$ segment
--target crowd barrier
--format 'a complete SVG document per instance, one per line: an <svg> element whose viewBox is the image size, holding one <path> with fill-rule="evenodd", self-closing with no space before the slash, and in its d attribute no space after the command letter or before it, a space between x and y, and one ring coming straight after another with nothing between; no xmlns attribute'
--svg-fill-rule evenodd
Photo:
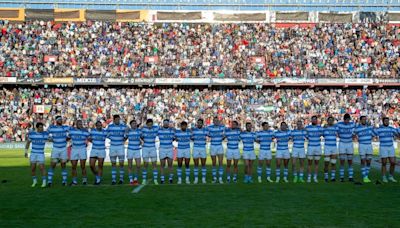
<svg viewBox="0 0 400 228"><path fill-rule="evenodd" d="M393 78L391 79L365 78L342 78L338 79L334 78L319 78L315 79L307 78L270 78L246 79L224 78L75 78L71 77L49 78L32 78L28 79L24 78L6 77L0 77L0 84L17 84L22 85L26 84L47 85L66 85L70 86L79 85L155 85L196 85L211 86L215 85L240 86L254 86L258 85L265 86L317 86L400 86L400 79Z"/></svg>

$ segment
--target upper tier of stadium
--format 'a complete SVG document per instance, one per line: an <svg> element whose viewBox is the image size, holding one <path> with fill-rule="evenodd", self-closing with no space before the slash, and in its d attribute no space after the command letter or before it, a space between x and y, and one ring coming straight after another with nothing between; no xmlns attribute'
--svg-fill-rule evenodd
<svg viewBox="0 0 400 228"><path fill-rule="evenodd" d="M0 0L0 5L3 7L28 8L35 9L70 8L79 9L94 9L99 10L122 9L130 9L169 10L230 10L241 11L245 10L256 11L270 10L279 11L291 11L295 10L308 11L364 11L371 12L396 11L400 11L400 0L54 0L50 1L46 0Z"/></svg>
<svg viewBox="0 0 400 228"><path fill-rule="evenodd" d="M60 23L49 21L30 21L15 23L0 21L0 73L3 77L28 79L61 77L84 78L221 78L248 79L303 78L369 78L400 79L400 58L399 54L400 38L399 28L382 22L375 24L368 23L316 24L310 27L291 27L279 28L272 24L261 23L253 24L209 24L165 23L161 24L102 22Z"/></svg>

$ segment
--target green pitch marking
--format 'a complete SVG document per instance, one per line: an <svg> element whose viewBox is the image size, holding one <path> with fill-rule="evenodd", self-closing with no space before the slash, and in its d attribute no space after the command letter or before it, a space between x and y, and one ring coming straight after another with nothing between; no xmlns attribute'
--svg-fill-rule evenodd
<svg viewBox="0 0 400 228"><path fill-rule="evenodd" d="M132 190L132 193L136 193L135 194L140 192L145 186L149 184L152 180L150 180L145 184L143 185L142 183L141 185L137 187Z"/></svg>

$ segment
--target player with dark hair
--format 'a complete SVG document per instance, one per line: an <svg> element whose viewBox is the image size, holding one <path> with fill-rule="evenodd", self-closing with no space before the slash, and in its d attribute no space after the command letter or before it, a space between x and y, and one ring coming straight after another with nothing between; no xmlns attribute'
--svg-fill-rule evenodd
<svg viewBox="0 0 400 228"><path fill-rule="evenodd" d="M66 168L66 163L68 159L67 150L67 141L69 140L68 136L70 127L63 125L63 120L61 116L55 116L56 124L49 127L47 131L49 132L50 138L53 143L52 153L51 154L51 164L50 168L48 172L48 186L51 187L53 180L54 170L58 162L62 163L61 164L62 172L61 171L62 177L62 185L65 186L67 185L67 176L68 174Z"/></svg>
<svg viewBox="0 0 400 228"><path fill-rule="evenodd" d="M141 129L138 128L138 124L136 120L137 119L132 119L129 124L130 128L126 130L126 134L125 138L128 139L128 148L127 152L128 166L128 174L129 180L131 185L138 185L138 177L140 173L141 163L141 143L142 145L141 136ZM133 160L135 160L136 166L136 173L133 172Z"/></svg>
<svg viewBox="0 0 400 228"><path fill-rule="evenodd" d="M231 169L232 159L233 161L234 171L233 178L233 182L237 183L238 169L238 162L240 158L239 144L241 133L238 122L237 121L233 121L230 129L226 129L225 136L227 140L227 150L226 154L227 164L226 170L227 176L227 182L229 183L231 180Z"/></svg>
<svg viewBox="0 0 400 228"><path fill-rule="evenodd" d="M372 139L375 135L373 126L368 125L367 118L366 116L361 116L359 120L361 121L355 129L354 133L358 141L359 145L359 152L361 163L361 172L364 184L365 183L370 183L369 175L371 164L373 153L372 143Z"/></svg>
<svg viewBox="0 0 400 228"><path fill-rule="evenodd" d="M143 185L147 184L147 170L149 162L151 162L153 171L153 181L155 185L158 185L158 178L157 161L156 138L157 137L159 128L158 127L153 125L154 124L152 119L147 119L146 124L146 126L142 128L141 134L141 138L143 142L142 151L142 155L144 163L144 168L142 172L142 179L143 177L142 183Z"/></svg>
<svg viewBox="0 0 400 228"><path fill-rule="evenodd" d="M170 122L167 118L163 121L163 125L158 131L158 137L160 142L159 153L160 162L161 180L161 184L164 184L165 181L164 170L165 165L167 162L169 174L169 183L173 183L173 175L174 177L173 168L173 142L175 134L175 130L174 129L170 127Z"/></svg>
<svg viewBox="0 0 400 228"><path fill-rule="evenodd" d="M257 166L258 182L261 183L262 181L262 170L264 161L265 161L266 167L266 178L267 182L273 182L271 178L271 163L272 157L271 148L271 144L273 140L274 136L274 131L270 130L270 126L267 122L263 122L262 125L262 130L257 132L256 131L257 141L260 146L260 148L258 156L258 168Z"/></svg>
<svg viewBox="0 0 400 228"><path fill-rule="evenodd" d="M296 129L291 131L291 135L293 143L292 156L292 170L294 178L293 182L296 183L299 181L301 183L305 182L304 181L304 162L306 157L305 150L305 141L307 133L304 129L303 122L302 120L298 120L296 124ZM296 169L297 161L298 159L299 161L299 165L298 169Z"/></svg>
<svg viewBox="0 0 400 228"><path fill-rule="evenodd" d="M288 127L286 122L282 122L279 130L274 133L274 137L275 137L277 142L276 159L276 183L280 183L280 175L281 163L283 159L284 171L284 176L283 180L286 184L288 181L288 167L290 159L290 155L289 151L288 144L291 138L291 131L288 130Z"/></svg>
<svg viewBox="0 0 400 228"><path fill-rule="evenodd" d="M72 175L73 181L72 179L71 185L74 186L78 184L77 179L77 167L78 161L79 159L81 169L82 171L82 184L85 185L87 184L86 162L87 156L87 143L90 135L88 131L83 126L83 121L81 120L77 120L75 126L76 124L76 127L70 129L69 133L72 143L71 159L72 169Z"/></svg>
<svg viewBox="0 0 400 228"><path fill-rule="evenodd" d="M187 128L188 125L186 121L182 121L180 125L180 130L175 131L175 139L178 143L178 149L177 153L178 165L177 171L178 179L178 184L182 184L182 168L183 162L185 162L186 184L190 184L190 156L191 158L190 151L190 143L192 136L191 132Z"/></svg>
<svg viewBox="0 0 400 228"><path fill-rule="evenodd" d="M336 181L336 165L337 159L336 159L338 151L337 146L337 141L338 129L335 125L334 123L334 119L331 115L327 120L327 124L324 128L323 130L324 144L324 176L325 182L329 182L329 167L330 165L331 176L331 180L332 182Z"/></svg>
<svg viewBox="0 0 400 228"><path fill-rule="evenodd" d="M398 182L394 177L396 161L394 145L393 141L396 136L400 136L397 130L391 126L389 126L389 117L383 117L382 121L382 125L375 129L374 132L379 140L380 144L379 149L379 153L381 160L382 164L381 169L382 176L382 180L385 184L389 181L394 182ZM390 166L389 173L389 177L387 177L387 173L386 166L389 159Z"/></svg>
<svg viewBox="0 0 400 228"><path fill-rule="evenodd" d="M107 137L107 132L103 127L101 121L97 121L95 125L95 129L92 129L90 132L89 140L92 144L92 146L90 154L90 167L96 179L95 181L95 185L99 185L101 183L103 174L103 168L104 160L106 156L105 145L105 141ZM96 170L96 167L96 161L98 161L98 166Z"/></svg>
<svg viewBox="0 0 400 228"><path fill-rule="evenodd" d="M37 163L41 172L42 178L42 183L41 187L44 188L46 187L46 180L45 159L44 150L46 142L49 140L49 132L44 131L44 127L43 123L36 123L36 131L30 131L27 137L25 148L25 157L28 157L28 153L30 145L32 144L32 147L30 157L30 161L32 180L33 182L31 187L35 187L37 183L36 170Z"/></svg>
<svg viewBox="0 0 400 228"><path fill-rule="evenodd" d="M312 174L312 167L314 161L314 175L313 179L315 183L318 183L318 171L319 161L321 157L321 137L323 134L323 128L318 124L318 120L317 116L312 116L311 119L311 125L308 125L306 128L308 143L307 153L308 163L308 175L307 182L309 183L311 182Z"/></svg>
<svg viewBox="0 0 400 228"><path fill-rule="evenodd" d="M345 164L347 158L348 168L348 177L350 182L354 182L353 175L354 173L352 164L353 164L354 149L353 140L354 131L355 127L355 123L350 121L352 119L351 118L350 114L346 113L343 118L343 121L336 124L338 130L339 142L339 151L340 167L339 171L340 179L341 182L344 182Z"/></svg>
<svg viewBox="0 0 400 228"><path fill-rule="evenodd" d="M112 167L112 185L116 185L117 165L117 158L119 161L120 173L120 177L119 184L123 184L124 178L124 170L125 148L125 134L127 127L125 124L121 123L121 119L119 115L113 115L113 123L109 125L106 131L109 139L110 139L110 143L109 156L111 161Z"/></svg>
<svg viewBox="0 0 400 228"><path fill-rule="evenodd" d="M201 160L201 164L202 182L204 185L206 182L206 173L207 175L206 162L207 157L206 148L206 143L208 132L208 128L204 127L204 123L203 119L199 119L198 118L196 127L192 130L193 149L194 171L194 184L198 184L198 172L199 160Z"/></svg>

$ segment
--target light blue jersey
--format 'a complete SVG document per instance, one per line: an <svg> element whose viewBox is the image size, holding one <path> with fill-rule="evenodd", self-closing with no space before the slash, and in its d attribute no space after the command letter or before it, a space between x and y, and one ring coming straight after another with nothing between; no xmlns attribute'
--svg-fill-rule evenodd
<svg viewBox="0 0 400 228"><path fill-rule="evenodd" d="M267 151L271 150L271 144L274 137L274 131L270 130L265 130L267 131L260 131L256 133L257 139L258 141L259 139L260 149L261 150L267 150Z"/></svg>
<svg viewBox="0 0 400 228"><path fill-rule="evenodd" d="M152 128L150 128L146 127L142 128L142 136L141 134L142 139L144 142L143 147L146 148L154 148L155 146L155 141L158 134L159 129L160 128L156 126L152 126Z"/></svg>
<svg viewBox="0 0 400 228"><path fill-rule="evenodd" d="M243 144L243 151L245 152L249 152L254 151L254 143L257 137L255 132L251 132L245 131L240 133L240 138Z"/></svg>
<svg viewBox="0 0 400 228"><path fill-rule="evenodd" d="M354 133L358 138L359 145L360 144L365 144L369 145L372 143L372 139L375 135L374 130L372 126L364 125L359 124L355 129Z"/></svg>
<svg viewBox="0 0 400 228"><path fill-rule="evenodd" d="M291 131L291 135L293 142L293 148L304 149L305 140L307 135L306 131L304 130L293 130Z"/></svg>
<svg viewBox="0 0 400 228"><path fill-rule="evenodd" d="M175 136L175 137L178 142L178 150L181 149L190 149L190 143L192 136L191 131L187 129L186 131L178 130L176 131Z"/></svg>
<svg viewBox="0 0 400 228"><path fill-rule="evenodd" d="M194 147L205 147L206 145L207 136L209 133L207 128L200 128L200 129L196 127L192 131L192 139L194 142Z"/></svg>
<svg viewBox="0 0 400 228"><path fill-rule="evenodd" d="M70 128L69 135L70 137L72 142L72 146L76 148L81 147L86 147L86 142L88 139L90 135L90 133L85 129Z"/></svg>
<svg viewBox="0 0 400 228"><path fill-rule="evenodd" d="M175 133L174 129L170 128L160 128L158 131L158 136L160 143L160 149L164 149L169 150L173 149L173 142L175 134Z"/></svg>
<svg viewBox="0 0 400 228"><path fill-rule="evenodd" d="M291 131L281 131L279 130L274 133L274 134L277 141L277 150L288 150L288 144L290 140L291 136Z"/></svg>
<svg viewBox="0 0 400 228"><path fill-rule="evenodd" d="M338 129L336 125L332 125L334 126L328 126L325 128L323 128L323 135L325 144L323 145L330 147L337 147L337 139Z"/></svg>
<svg viewBox="0 0 400 228"><path fill-rule="evenodd" d="M128 140L128 150L140 150L141 148L141 129L129 129L126 135L126 137Z"/></svg>
<svg viewBox="0 0 400 228"><path fill-rule="evenodd" d="M122 146L123 146L125 141L125 134L127 127L125 124L120 124L118 125L114 124L110 124L107 129L108 137L110 140L111 147L112 146L117 146L115 147Z"/></svg>
<svg viewBox="0 0 400 228"><path fill-rule="evenodd" d="M31 153L38 154L44 154L44 150L46 142L49 138L49 133L46 131L42 132L30 131L28 135L28 139L30 140L32 144Z"/></svg>
<svg viewBox="0 0 400 228"><path fill-rule="evenodd" d="M390 126L385 127L385 126L382 125L378 128L374 129L374 132L376 136L378 136L380 144L380 147L392 147L394 146L393 142L394 138L398 133L396 129Z"/></svg>
<svg viewBox="0 0 400 228"><path fill-rule="evenodd" d="M105 141L107 137L107 132L105 129L101 129L100 131L96 129L92 129L90 132L90 137L92 140L92 149L95 150L105 150Z"/></svg>
<svg viewBox="0 0 400 228"><path fill-rule="evenodd" d="M227 129L225 133L225 135L228 141L227 143L227 147L228 149L237 150L239 147L239 145L241 133L240 129Z"/></svg>
<svg viewBox="0 0 400 228"><path fill-rule="evenodd" d="M350 122L347 124L343 122L340 122L336 124L336 125L338 129L339 142L344 143L352 143L353 141L353 136L355 127L355 123L354 122Z"/></svg>
<svg viewBox="0 0 400 228"><path fill-rule="evenodd" d="M209 135L209 136L211 139L211 145L214 146L218 146L222 145L222 141L224 137L224 135L225 127L221 125L212 125L208 127Z"/></svg>
<svg viewBox="0 0 400 228"><path fill-rule="evenodd" d="M67 144L68 130L69 132L70 127L62 125L63 126L55 125L51 125L48 130L47 130L53 142L53 147L56 148L66 148Z"/></svg>
<svg viewBox="0 0 400 228"><path fill-rule="evenodd" d="M319 125L308 125L306 128L308 142L308 146L313 147L320 147L321 145L321 137L323 134L323 128Z"/></svg>

